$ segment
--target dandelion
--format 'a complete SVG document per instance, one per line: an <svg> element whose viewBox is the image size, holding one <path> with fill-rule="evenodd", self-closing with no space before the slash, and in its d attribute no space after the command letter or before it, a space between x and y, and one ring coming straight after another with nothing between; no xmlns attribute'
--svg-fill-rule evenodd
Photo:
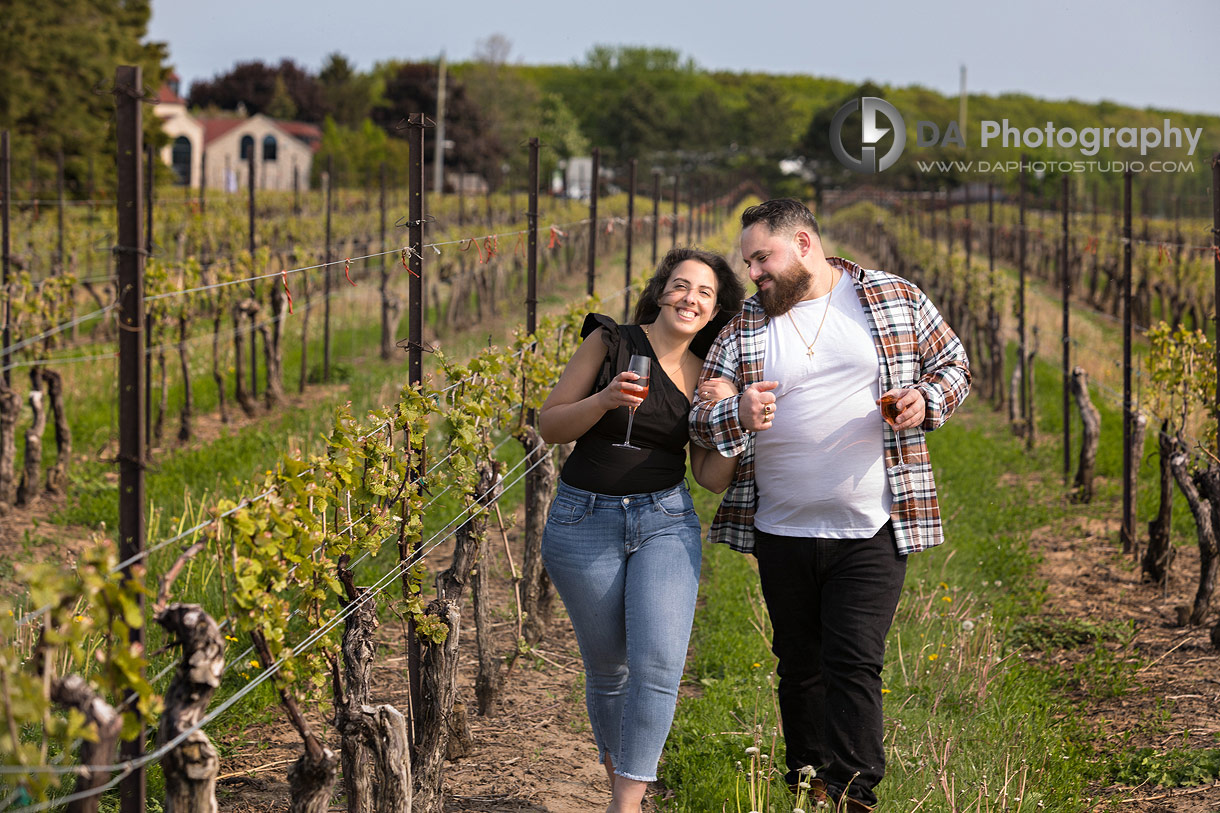
<svg viewBox="0 0 1220 813"><path fill-rule="evenodd" d="M75 623L79 623L84 620L82 615L75 615L73 619Z"/></svg>
<svg viewBox="0 0 1220 813"><path fill-rule="evenodd" d="M937 653L933 653L928 656L928 660L930 661L934 661L938 659L938 655Z"/></svg>
<svg viewBox="0 0 1220 813"><path fill-rule="evenodd" d="M792 813L804 813L804 811L800 808L794 808Z"/></svg>
<svg viewBox="0 0 1220 813"><path fill-rule="evenodd" d="M759 668L761 667L761 663L757 662L753 662L751 668Z"/></svg>
<svg viewBox="0 0 1220 813"><path fill-rule="evenodd" d="M965 632L970 632L974 629L975 625L973 621L967 619L962 622L962 627Z"/></svg>
<svg viewBox="0 0 1220 813"><path fill-rule="evenodd" d="M248 662L250 667L255 669L260 668L259 660L252 660Z"/></svg>
<svg viewBox="0 0 1220 813"><path fill-rule="evenodd" d="M809 765L805 765L798 770L798 774L804 776L808 777L812 777L816 776L816 771L814 767Z"/></svg>
<svg viewBox="0 0 1220 813"><path fill-rule="evenodd" d="M951 596L945 595L947 596L943 596L941 600L945 602L952 602L953 600L952 596Z"/></svg>
<svg viewBox="0 0 1220 813"><path fill-rule="evenodd" d="M949 585L943 581L939 583L939 587L942 589L949 589Z"/></svg>
<svg viewBox="0 0 1220 813"><path fill-rule="evenodd" d="M760 748L753 746L745 748L745 752L747 756L754 756L760 754Z"/></svg>
<svg viewBox="0 0 1220 813"><path fill-rule="evenodd" d="M231 642L236 642L238 641L237 637L233 636L230 636L226 635L224 640Z"/></svg>
<svg viewBox="0 0 1220 813"><path fill-rule="evenodd" d="M881 693L884 694L882 695L891 693L891 690L887 688L882 688Z"/></svg>
<svg viewBox="0 0 1220 813"><path fill-rule="evenodd" d="M995 579L994 585L997 587L1001 587L1003 586L1003 582L1001 580L997 579L996 581Z"/></svg>

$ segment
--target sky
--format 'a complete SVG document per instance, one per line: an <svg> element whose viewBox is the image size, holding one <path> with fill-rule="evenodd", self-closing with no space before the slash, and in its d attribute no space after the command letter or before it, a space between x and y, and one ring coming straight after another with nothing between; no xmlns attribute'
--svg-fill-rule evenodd
<svg viewBox="0 0 1220 813"><path fill-rule="evenodd" d="M1220 114L1220 0L1163 0L1133 3L1110 0L1019 0L1012 2L949 0L849 3L838 0L619 0L607 3L487 0L346 0L339 2L316 0L154 0L148 39L166 42L183 85L227 71L240 61L290 59L316 72L330 53L339 51L363 71L382 60L433 60L443 51L451 62L470 59L481 40L499 33L513 45L508 61L529 64L574 64L596 44L667 47L709 69L810 75L899 86L918 85L956 95L964 64L970 93L1017 92L1048 99L1109 100L1132 106Z"/></svg>

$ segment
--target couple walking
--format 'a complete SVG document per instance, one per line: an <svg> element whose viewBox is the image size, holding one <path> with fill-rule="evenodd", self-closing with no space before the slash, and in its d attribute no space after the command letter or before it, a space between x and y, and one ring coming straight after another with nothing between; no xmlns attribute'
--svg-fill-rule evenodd
<svg viewBox="0 0 1220 813"><path fill-rule="evenodd" d="M539 413L542 436L550 443L577 441L562 473L543 539L543 560L574 625L585 667L587 707L597 746L613 790L608 812L639 811L672 722L695 607L701 563L701 527L685 482L687 444L694 478L704 488L725 493L708 538L755 556L772 627L789 786L795 787L803 767L813 767L812 796L851 811L871 811L884 770L881 676L885 640L903 584L907 556L942 542L940 517L924 433L941 425L968 394L970 376L962 344L921 291L907 280L824 255L816 219L802 203L783 198L746 209L742 216L741 253L757 293L742 303L745 290L721 256L693 248L669 251L641 296L631 325L591 313L584 322L583 341Z"/></svg>

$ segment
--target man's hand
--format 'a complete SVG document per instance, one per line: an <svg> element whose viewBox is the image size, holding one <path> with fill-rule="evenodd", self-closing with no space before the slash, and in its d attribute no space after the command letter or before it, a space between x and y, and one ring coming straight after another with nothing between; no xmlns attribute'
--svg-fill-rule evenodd
<svg viewBox="0 0 1220 813"><path fill-rule="evenodd" d="M897 396L898 417L892 421L887 421L895 431L913 428L924 422L926 405L923 394L919 390L907 388L908 389L894 389L882 394L884 396L892 394ZM876 402L879 406L881 402L879 398Z"/></svg>
<svg viewBox="0 0 1220 813"><path fill-rule="evenodd" d="M699 386L698 395L701 400L715 402L736 396L738 392L737 388L730 380L720 377L715 377L707 380Z"/></svg>
<svg viewBox="0 0 1220 813"><path fill-rule="evenodd" d="M742 427L749 431L758 432L771 428L773 419L776 413L776 397L772 391L778 387L778 382L772 381L763 381L750 385L744 392L739 402L738 417Z"/></svg>

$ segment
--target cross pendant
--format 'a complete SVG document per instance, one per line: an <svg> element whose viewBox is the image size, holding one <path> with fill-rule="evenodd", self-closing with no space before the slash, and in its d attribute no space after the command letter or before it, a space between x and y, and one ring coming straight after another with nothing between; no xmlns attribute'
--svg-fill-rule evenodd
<svg viewBox="0 0 1220 813"><path fill-rule="evenodd" d="M808 348L807 351L807 357L812 358L814 355L814 351L812 348Z"/></svg>

